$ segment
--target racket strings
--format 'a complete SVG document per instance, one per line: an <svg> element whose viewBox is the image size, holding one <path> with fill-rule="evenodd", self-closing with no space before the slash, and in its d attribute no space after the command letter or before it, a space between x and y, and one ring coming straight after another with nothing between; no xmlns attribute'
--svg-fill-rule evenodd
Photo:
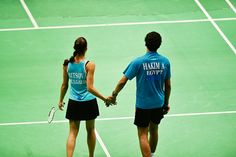
<svg viewBox="0 0 236 157"><path fill-rule="evenodd" d="M48 123L51 123L54 117L56 111L55 107L52 107L52 108L49 113L48 116Z"/></svg>

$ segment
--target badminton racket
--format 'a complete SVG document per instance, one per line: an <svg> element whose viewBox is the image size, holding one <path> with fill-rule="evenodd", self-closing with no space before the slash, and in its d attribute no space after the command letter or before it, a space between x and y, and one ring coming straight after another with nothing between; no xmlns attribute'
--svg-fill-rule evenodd
<svg viewBox="0 0 236 157"><path fill-rule="evenodd" d="M53 120L55 116L56 112L60 109L57 107L52 107L49 112L48 115L48 123L50 124ZM66 103L63 103L63 107L64 105Z"/></svg>

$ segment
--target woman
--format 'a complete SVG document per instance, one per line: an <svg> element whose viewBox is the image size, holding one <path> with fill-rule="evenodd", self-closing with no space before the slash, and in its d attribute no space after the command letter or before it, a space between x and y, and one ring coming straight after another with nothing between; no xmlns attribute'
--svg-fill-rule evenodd
<svg viewBox="0 0 236 157"><path fill-rule="evenodd" d="M68 83L70 79L70 86L71 86L68 105L66 114L66 118L69 119L69 125L70 129L66 147L67 149L67 157L72 157L74 150L76 142L76 138L79 131L80 121L85 120L86 122L87 138L87 142L89 150L89 157L94 157L94 152L96 140L95 129L95 120L99 113L98 105L96 100L96 96L102 100L107 104L109 103L108 99L98 92L93 85L94 84L94 80L95 64L85 59L85 54L87 50L87 42L85 38L79 37L74 43L74 51L73 55L69 60L65 60L63 66L63 82L61 88L59 104L58 105L60 110L63 110L63 100L68 88Z"/></svg>

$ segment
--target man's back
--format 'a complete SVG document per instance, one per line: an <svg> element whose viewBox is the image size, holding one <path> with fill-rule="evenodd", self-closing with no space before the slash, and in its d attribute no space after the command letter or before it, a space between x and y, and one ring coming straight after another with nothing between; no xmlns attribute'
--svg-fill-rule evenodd
<svg viewBox="0 0 236 157"><path fill-rule="evenodd" d="M170 79L170 64L169 60L165 57L161 55L156 52L147 52L146 54L140 57L139 57L132 61L124 72L124 75L130 80L136 77L136 84L137 88L136 95L136 107L144 109L159 108L163 107L164 101L164 83L166 79Z"/></svg>

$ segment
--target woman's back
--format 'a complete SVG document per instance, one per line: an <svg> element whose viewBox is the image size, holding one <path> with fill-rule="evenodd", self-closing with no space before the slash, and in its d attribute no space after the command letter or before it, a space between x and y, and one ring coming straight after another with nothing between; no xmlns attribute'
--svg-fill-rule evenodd
<svg viewBox="0 0 236 157"><path fill-rule="evenodd" d="M88 62L87 60L83 60L78 63L74 62L73 63L69 63L68 66L67 72L69 77L70 83L70 99L77 101L86 101L91 100L95 98L96 97L89 92L88 93L87 86L86 78L87 76L86 69L86 65Z"/></svg>

